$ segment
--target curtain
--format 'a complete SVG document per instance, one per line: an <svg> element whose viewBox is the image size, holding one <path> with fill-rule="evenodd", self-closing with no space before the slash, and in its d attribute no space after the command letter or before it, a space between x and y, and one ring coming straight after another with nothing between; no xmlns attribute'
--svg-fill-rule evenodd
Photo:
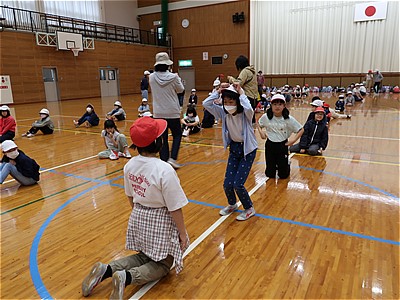
<svg viewBox="0 0 400 300"><path fill-rule="evenodd" d="M19 1L15 0L2 0L0 5L6 5L10 7L19 8L63 16L99 22L103 22L104 18L102 12L102 0L69 1L69 0L58 1L36 0L23 0Z"/></svg>
<svg viewBox="0 0 400 300"><path fill-rule="evenodd" d="M363 73L370 69L378 69L385 72L396 72L400 71L399 62L399 3L392 1L388 3L388 11L386 20L382 20L363 22L353 22L355 3L361 2L303 1L261 1L251 0L250 13L250 60L257 68L268 74L312 74L335 73Z"/></svg>

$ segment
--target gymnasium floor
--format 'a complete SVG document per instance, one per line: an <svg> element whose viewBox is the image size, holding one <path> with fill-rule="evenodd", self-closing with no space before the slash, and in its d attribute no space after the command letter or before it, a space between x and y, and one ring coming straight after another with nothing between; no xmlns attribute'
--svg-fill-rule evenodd
<svg viewBox="0 0 400 300"><path fill-rule="evenodd" d="M227 204L222 187L228 151L223 149L220 125L182 139L178 162L185 164L177 172L190 203L184 209L185 222L192 244L185 259L185 269L177 277L174 270L151 288L128 286L125 291L125 298L166 299L317 299L399 299L399 95L382 94L378 97L367 97L365 103L357 103L350 119L332 121L328 148L320 158L297 154L291 158L292 173L289 180L265 180L264 141L256 134L259 144L258 153L246 185L252 196L257 215L246 222L234 221L238 212L221 219L217 211ZM56 129L53 135L22 138L21 134L30 128L44 104L35 104L11 106L17 121L17 145L41 165L41 182L35 186L21 187L11 179L1 186L1 299L82 299L80 284L96 261L108 262L131 253L125 250L125 232L130 210L123 188L123 167L127 160L99 160L96 154L105 148L100 133L102 126L88 128L74 128L72 121L82 115L89 101L103 120L116 98L50 102L45 106L50 110ZM137 117L140 95L129 95L120 97L129 119L118 123L119 130L129 137L129 127ZM301 123L305 123L311 105L290 103L290 113ZM111 280L106 280L97 287L88 299L105 299L111 293ZM334 95L320 95L332 107L338 97ZM204 99L207 93L199 92L199 100ZM202 117L202 108L197 109Z"/></svg>

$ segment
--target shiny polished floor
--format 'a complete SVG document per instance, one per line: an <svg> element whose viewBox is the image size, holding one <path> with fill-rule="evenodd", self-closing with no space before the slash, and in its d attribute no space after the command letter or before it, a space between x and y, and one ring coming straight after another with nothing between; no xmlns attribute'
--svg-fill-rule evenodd
<svg viewBox="0 0 400 300"><path fill-rule="evenodd" d="M264 141L257 135L259 150L246 186L250 192L258 215L245 222L235 221L237 213L221 219L217 211L227 203L222 186L228 151L223 149L220 124L183 139L178 160L185 165L177 172L190 203L184 209L185 221L192 245L185 258L185 270L177 276L172 272L152 287L128 286L125 291L125 298L164 299L370 299L399 299L399 95L383 94L378 97L367 97L365 103L357 103L352 112L352 118L331 121L329 146L320 158L297 154L291 160L292 172L289 180L265 180ZM80 284L95 261L107 262L131 253L124 249L126 225L130 210L123 188L123 167L127 160L97 160L97 153L105 148L100 136L101 126L90 128L74 128L72 121L82 115L88 102L92 103L102 120L116 99L90 99L11 106L17 121L17 145L40 164L42 171L40 184L23 188L11 179L1 186L1 299L82 299ZM38 111L45 106L50 110L56 129L52 136L20 137L38 116ZM130 126L136 118L140 95L129 95L120 97L129 119L118 123L120 131L128 135ZM309 103L290 103L290 113L303 124L310 110ZM112 281L106 280L96 288L90 298L103 299L110 295ZM324 100L334 106L336 95L321 95ZM203 92L198 99L203 99L207 93Z"/></svg>

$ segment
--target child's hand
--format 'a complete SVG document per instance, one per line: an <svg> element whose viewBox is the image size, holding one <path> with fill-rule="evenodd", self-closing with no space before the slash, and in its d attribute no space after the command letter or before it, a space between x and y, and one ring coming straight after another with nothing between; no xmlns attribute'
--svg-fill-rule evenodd
<svg viewBox="0 0 400 300"><path fill-rule="evenodd" d="M306 152L305 149L301 149L300 152L300 153L304 154Z"/></svg>
<svg viewBox="0 0 400 300"><path fill-rule="evenodd" d="M190 244L189 238L187 234L187 232L186 232L182 234L181 233L179 237L180 241L180 247L183 253L189 246Z"/></svg>

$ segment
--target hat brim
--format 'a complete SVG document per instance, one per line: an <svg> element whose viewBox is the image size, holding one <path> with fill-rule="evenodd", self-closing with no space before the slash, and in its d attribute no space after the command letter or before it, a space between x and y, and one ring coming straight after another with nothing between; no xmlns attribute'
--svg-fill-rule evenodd
<svg viewBox="0 0 400 300"><path fill-rule="evenodd" d="M168 65L173 65L173 61L169 60L161 60L163 61L159 61L154 64L154 66L161 64L164 64L170 66Z"/></svg>

